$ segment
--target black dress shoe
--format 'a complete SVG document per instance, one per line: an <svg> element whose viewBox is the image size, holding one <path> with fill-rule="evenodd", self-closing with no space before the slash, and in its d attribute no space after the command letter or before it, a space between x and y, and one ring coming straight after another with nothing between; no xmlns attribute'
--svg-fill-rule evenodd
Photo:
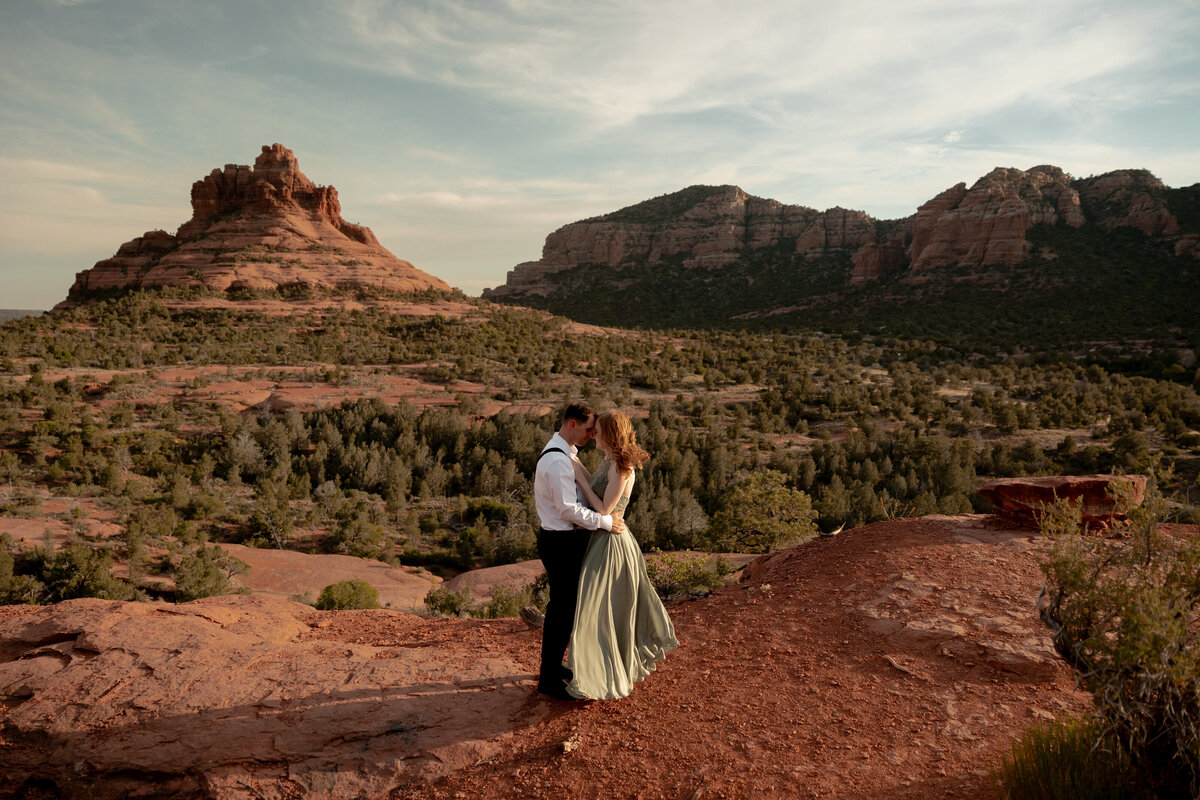
<svg viewBox="0 0 1200 800"><path fill-rule="evenodd" d="M558 700L569 702L574 702L578 700L568 692L565 684L559 684L556 686L538 683L538 692Z"/></svg>

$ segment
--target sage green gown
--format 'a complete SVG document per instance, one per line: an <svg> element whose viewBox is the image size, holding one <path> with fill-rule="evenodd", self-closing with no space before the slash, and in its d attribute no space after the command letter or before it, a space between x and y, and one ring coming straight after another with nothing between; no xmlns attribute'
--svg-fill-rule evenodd
<svg viewBox="0 0 1200 800"><path fill-rule="evenodd" d="M574 676L567 688L570 695L583 699L614 699L627 696L636 684L654 670L657 662L678 646L671 620L649 579L640 549L633 535L627 530L619 535L599 530L592 534L582 567L574 627L571 637L567 663ZM591 485L597 496L603 497L607 484L608 464L607 460L592 477ZM614 509L614 514L623 511L628 503L633 481Z"/></svg>

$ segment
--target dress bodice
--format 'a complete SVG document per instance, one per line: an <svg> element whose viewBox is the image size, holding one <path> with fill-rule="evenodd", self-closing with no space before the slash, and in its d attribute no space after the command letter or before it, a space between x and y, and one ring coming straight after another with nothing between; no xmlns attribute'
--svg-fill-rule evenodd
<svg viewBox="0 0 1200 800"><path fill-rule="evenodd" d="M610 462L605 459L591 478L590 485L594 493L602 500L604 497L608 481L609 466ZM632 481L629 488L618 501L612 512L614 514L622 513L627 507L630 497L630 493L632 486Z"/></svg>

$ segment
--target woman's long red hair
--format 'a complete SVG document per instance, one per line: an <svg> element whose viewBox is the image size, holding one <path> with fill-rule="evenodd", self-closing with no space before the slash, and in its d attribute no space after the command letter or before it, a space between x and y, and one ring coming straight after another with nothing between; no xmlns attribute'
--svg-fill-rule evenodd
<svg viewBox="0 0 1200 800"><path fill-rule="evenodd" d="M598 415L596 423L611 451L611 456L621 474L626 474L642 465L650 455L639 446L629 417L619 410L611 410Z"/></svg>

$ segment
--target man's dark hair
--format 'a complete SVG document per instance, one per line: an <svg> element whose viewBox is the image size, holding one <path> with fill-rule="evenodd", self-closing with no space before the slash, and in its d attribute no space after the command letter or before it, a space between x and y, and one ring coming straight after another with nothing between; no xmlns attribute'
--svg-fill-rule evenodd
<svg viewBox="0 0 1200 800"><path fill-rule="evenodd" d="M595 412L587 405L582 403L574 403L567 405L563 412L563 425L568 420L575 420L581 423L586 423L590 417L594 416Z"/></svg>

